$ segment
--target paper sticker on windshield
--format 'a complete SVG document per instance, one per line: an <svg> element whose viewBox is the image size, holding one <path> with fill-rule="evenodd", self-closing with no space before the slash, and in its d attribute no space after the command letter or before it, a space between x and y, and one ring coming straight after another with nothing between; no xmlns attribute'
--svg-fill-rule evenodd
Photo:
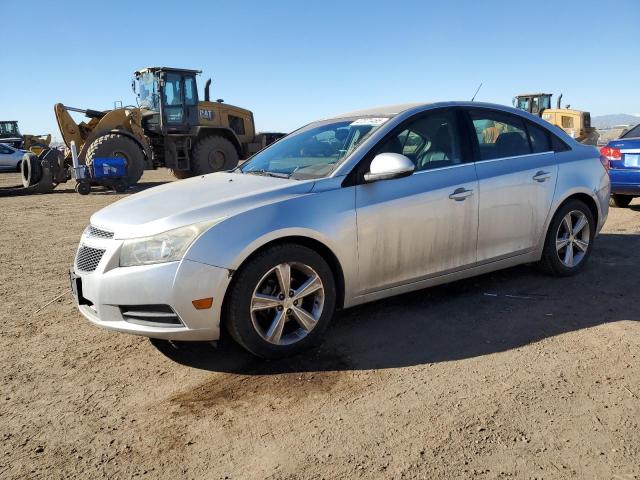
<svg viewBox="0 0 640 480"><path fill-rule="evenodd" d="M364 125L375 126L379 126L386 122L389 118L361 118L351 123L350 126Z"/></svg>

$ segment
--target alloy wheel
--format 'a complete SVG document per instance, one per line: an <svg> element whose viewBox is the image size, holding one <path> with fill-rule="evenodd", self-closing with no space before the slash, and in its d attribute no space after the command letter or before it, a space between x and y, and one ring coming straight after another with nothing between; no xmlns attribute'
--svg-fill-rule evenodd
<svg viewBox="0 0 640 480"><path fill-rule="evenodd" d="M277 345L288 345L298 342L309 334L316 326L323 312L325 296L323 282L317 272L307 265L295 262L278 264L267 272L258 283L251 297L250 311L252 324L256 332L267 342Z"/></svg>
<svg viewBox="0 0 640 480"><path fill-rule="evenodd" d="M565 267L572 268L578 265L584 258L589 246L591 236L589 222L585 214L578 210L574 210L566 214L558 228L556 239L556 251L561 262Z"/></svg>

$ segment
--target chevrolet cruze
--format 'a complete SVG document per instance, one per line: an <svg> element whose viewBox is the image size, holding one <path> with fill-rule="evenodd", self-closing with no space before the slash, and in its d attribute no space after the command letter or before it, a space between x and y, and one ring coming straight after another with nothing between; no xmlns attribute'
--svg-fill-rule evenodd
<svg viewBox="0 0 640 480"><path fill-rule="evenodd" d="M338 309L524 263L537 262L546 272L559 276L573 275L587 264L595 238L608 216L609 177L597 149L579 144L559 129L530 114L499 105L462 102L383 107L350 113L308 124L260 152L237 169L170 183L133 195L95 213L82 236L71 273L72 288L81 313L94 324L112 330L164 339L183 340L214 340L227 333L252 353L268 358L292 354L317 343Z"/></svg>

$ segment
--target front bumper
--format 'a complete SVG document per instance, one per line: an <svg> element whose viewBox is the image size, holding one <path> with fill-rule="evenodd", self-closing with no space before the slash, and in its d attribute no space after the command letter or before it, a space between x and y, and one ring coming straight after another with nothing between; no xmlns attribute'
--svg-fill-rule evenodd
<svg viewBox="0 0 640 480"><path fill-rule="evenodd" d="M168 340L187 340L200 341L217 340L220 335L220 321L222 301L230 280L230 272L226 269L188 260L135 267L118 267L121 242L116 240L88 239L83 236L82 244L106 250L96 268L93 272L81 272L74 262L73 274L80 278L81 294L79 310L90 322L106 329ZM180 321L177 325L159 325L134 323L122 316L120 306L169 305L177 315ZM213 297L213 306L208 309L198 310L193 306L192 300Z"/></svg>

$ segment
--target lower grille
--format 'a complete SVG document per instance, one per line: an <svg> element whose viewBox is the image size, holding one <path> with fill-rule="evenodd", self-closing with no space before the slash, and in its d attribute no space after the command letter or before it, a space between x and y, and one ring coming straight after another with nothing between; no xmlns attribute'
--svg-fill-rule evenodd
<svg viewBox="0 0 640 480"><path fill-rule="evenodd" d="M178 316L170 306L158 304L156 305L141 305L119 306L121 313L125 321L142 325L172 327L177 327L183 325Z"/></svg>
<svg viewBox="0 0 640 480"><path fill-rule="evenodd" d="M90 247L85 246L81 246L78 251L76 257L76 265L78 270L85 272L90 272L94 271L97 267L105 251L104 249L98 249Z"/></svg>

